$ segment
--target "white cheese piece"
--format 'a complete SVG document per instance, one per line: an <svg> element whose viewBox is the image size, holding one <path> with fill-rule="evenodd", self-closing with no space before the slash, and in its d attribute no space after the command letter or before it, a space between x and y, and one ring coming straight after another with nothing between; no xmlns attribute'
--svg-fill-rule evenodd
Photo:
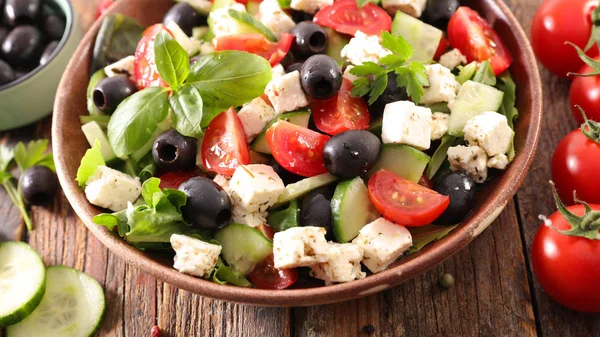
<svg viewBox="0 0 600 337"><path fill-rule="evenodd" d="M456 146L448 148L448 158L451 170L456 171L462 171L466 173L477 183L484 183L487 178L488 170L487 164L488 158L486 152L481 148L477 146Z"/></svg>
<svg viewBox="0 0 600 337"><path fill-rule="evenodd" d="M459 50L455 48L447 52L440 57L439 63L443 66L449 69L453 69L457 67L462 64L466 64L467 60L465 56Z"/></svg>
<svg viewBox="0 0 600 337"><path fill-rule="evenodd" d="M499 154L497 155L492 157L488 159L487 165L489 168L493 168L497 169L502 170L506 169L509 163L508 157L504 154Z"/></svg>
<svg viewBox="0 0 600 337"><path fill-rule="evenodd" d="M107 77L121 76L126 76L133 80L134 71L134 67L135 57L132 55L124 58L116 62L105 67L104 71Z"/></svg>
<svg viewBox="0 0 600 337"><path fill-rule="evenodd" d="M341 56L347 59L351 63L355 65L360 65L364 62L371 62L378 63L381 58L392 53L380 44L380 38L377 36L369 36L358 30L355 35L346 46L344 46L341 52Z"/></svg>
<svg viewBox="0 0 600 337"><path fill-rule="evenodd" d="M382 0L382 6L393 18L397 11L401 11L414 17L419 18L422 14L426 6L427 0ZM435 0L429 0L432 1L437 1Z"/></svg>
<svg viewBox="0 0 600 337"><path fill-rule="evenodd" d="M305 227L296 227L288 229L284 231L275 233L273 241L274 267L278 269L301 267L302 266L311 266L315 264L327 262L329 258L329 249L328 244L325 238L326 229L322 227L314 227L309 226Z"/></svg>
<svg viewBox="0 0 600 337"><path fill-rule="evenodd" d="M213 46L211 42L208 42L204 41L206 42L201 42L201 44L199 50L201 55L205 55L211 53L215 51Z"/></svg>
<svg viewBox="0 0 600 337"><path fill-rule="evenodd" d="M353 82L359 78L359 76L357 76L349 72L355 67L352 65L348 65L345 70L343 74L343 78L345 78Z"/></svg>
<svg viewBox="0 0 600 337"><path fill-rule="evenodd" d="M235 171L229 183L229 188L231 191L231 197L237 205L247 212L263 212L276 203L280 195L284 192L285 188L284 183L271 166L260 164L240 165Z"/></svg>
<svg viewBox="0 0 600 337"><path fill-rule="evenodd" d="M266 0L261 2L259 6L258 19L268 28L275 34L278 36L282 33L288 33L292 31L296 24L288 14L283 11L279 4L277 0Z"/></svg>
<svg viewBox="0 0 600 337"><path fill-rule="evenodd" d="M506 116L496 112L488 111L474 117L468 121L463 130L465 139L469 145L482 147L490 157L500 154L506 154L510 148L514 133L508 124Z"/></svg>
<svg viewBox="0 0 600 337"><path fill-rule="evenodd" d="M335 0L291 0L291 4L290 7L295 10L302 11L307 13L314 14L319 10L328 6L332 6Z"/></svg>
<svg viewBox="0 0 600 337"><path fill-rule="evenodd" d="M432 125L431 140L437 140L442 138L446 134L448 130L449 120L449 115L445 113L437 112L432 114Z"/></svg>
<svg viewBox="0 0 600 337"><path fill-rule="evenodd" d="M248 142L251 142L266 126L270 122L278 115L275 110L260 97L258 97L245 105L239 110L238 116L242 124L247 137Z"/></svg>
<svg viewBox="0 0 600 337"><path fill-rule="evenodd" d="M382 125L382 137L383 143L388 144L392 143L409 145L422 150L429 149L431 143L432 125L432 114L429 108L416 106L413 102L407 101L397 101L399 102L390 103L385 106Z"/></svg>
<svg viewBox="0 0 600 337"><path fill-rule="evenodd" d="M448 102L455 99L460 88L460 84L456 79L449 69L439 64L433 64L429 65L425 65L426 71L429 81L429 87L424 88L424 94L421 100L421 104L431 104L443 102Z"/></svg>
<svg viewBox="0 0 600 337"><path fill-rule="evenodd" d="M243 224L254 228L267 223L266 219L268 214L267 212L247 212L242 208L234 204L232 214L232 222L234 223Z"/></svg>
<svg viewBox="0 0 600 337"><path fill-rule="evenodd" d="M211 244L191 237L177 234L173 234L170 239L171 245L176 253L173 267L179 271L179 272L203 278L208 278L211 274L216 265L222 249L220 245Z"/></svg>
<svg viewBox="0 0 600 337"><path fill-rule="evenodd" d="M342 244L331 242L328 245L328 251L329 259L327 262L321 263L311 266L311 270L310 275L318 279L324 280L327 285L333 283L348 282L363 278L367 275L361 269L361 263L364 253L363 249L356 245L351 243Z"/></svg>
<svg viewBox="0 0 600 337"><path fill-rule="evenodd" d="M284 68L281 64L275 65L277 66L272 67L272 80L279 78L285 75L286 73Z"/></svg>
<svg viewBox="0 0 600 337"><path fill-rule="evenodd" d="M180 28L178 24L173 21L171 21L165 26L173 36L174 38L188 54L190 56L197 54L200 50L202 45L203 44L199 41L191 38L186 35L184 31Z"/></svg>
<svg viewBox="0 0 600 337"><path fill-rule="evenodd" d="M294 71L272 80L266 87L265 91L277 114L290 111L293 111L297 109L308 105L309 101L302 88L300 80L300 75L299 71Z"/></svg>
<svg viewBox="0 0 600 337"><path fill-rule="evenodd" d="M117 212L127 208L127 204L135 202L141 194L141 185L139 178L130 176L124 173L106 166L99 166L94 173L88 180L85 190L86 197L91 204L112 210L112 211Z"/></svg>
<svg viewBox="0 0 600 337"><path fill-rule="evenodd" d="M242 4L238 3L234 3L224 7L211 12L209 15L209 19L211 23L212 29L215 37L218 37L232 35L243 33L239 31L240 26L239 21L231 17L228 12L230 8L231 9L238 11L246 12L246 7Z"/></svg>

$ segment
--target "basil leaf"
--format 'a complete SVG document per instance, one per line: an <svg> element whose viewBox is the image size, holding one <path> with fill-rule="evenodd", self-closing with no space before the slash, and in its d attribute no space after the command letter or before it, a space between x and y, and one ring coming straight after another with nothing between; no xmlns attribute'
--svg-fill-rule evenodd
<svg viewBox="0 0 600 337"><path fill-rule="evenodd" d="M124 15L120 14L114 14L105 17L102 23L95 41L91 66L91 74L102 68L110 64L120 60L126 57L134 54L143 32L144 27L135 20Z"/></svg>
<svg viewBox="0 0 600 337"><path fill-rule="evenodd" d="M98 166L102 166L106 165L105 161L102 154L100 146L100 141L96 139L93 146L87 150L82 159L76 175L76 180L79 184L79 186L86 186L88 180L95 172Z"/></svg>
<svg viewBox="0 0 600 337"><path fill-rule="evenodd" d="M9 166L13 160L14 158L14 150L4 145L0 145L0 171L6 171Z"/></svg>
<svg viewBox="0 0 600 337"><path fill-rule="evenodd" d="M158 72L163 80L174 90L178 90L185 81L189 73L190 66L189 61L189 57L187 53L176 40L174 40L170 34L164 30L161 30L156 37L154 46L155 58Z"/></svg>
<svg viewBox="0 0 600 337"><path fill-rule="evenodd" d="M151 178L155 175L157 169L156 164L154 161L151 153L148 153L147 155L143 157L141 161L138 164L139 171L137 175L140 179L141 182L145 182L147 180Z"/></svg>
<svg viewBox="0 0 600 337"><path fill-rule="evenodd" d="M33 166L40 165L45 166L55 172L55 168L52 153L46 153L48 145L48 140L46 139L30 141L26 146L21 141L14 147L14 159L22 172Z"/></svg>
<svg viewBox="0 0 600 337"><path fill-rule="evenodd" d="M157 127L157 124L165 120L168 114L168 91L164 88L153 87L142 90L136 93L124 100L113 114L109 122L107 132L109 142L115 154L119 157L123 158L133 153L144 145L149 141Z"/></svg>
<svg viewBox="0 0 600 337"><path fill-rule="evenodd" d="M176 130L183 135L197 138L203 135L202 125L203 113L203 102L199 92L194 86L189 85L185 85L180 91L173 94L169 101L172 112L172 116L173 124Z"/></svg>
<svg viewBox="0 0 600 337"><path fill-rule="evenodd" d="M233 9L229 9L228 12L229 16L239 21L247 24L253 27L271 41L276 42L278 41L278 39L273 32L260 21L248 13L246 12L238 11Z"/></svg>
<svg viewBox="0 0 600 337"><path fill-rule="evenodd" d="M224 51L207 54L192 66L191 72L188 77L187 83L197 88L203 100L204 105L225 110L232 106L240 106L261 95L272 76L271 66L267 60L257 55L238 51Z"/></svg>

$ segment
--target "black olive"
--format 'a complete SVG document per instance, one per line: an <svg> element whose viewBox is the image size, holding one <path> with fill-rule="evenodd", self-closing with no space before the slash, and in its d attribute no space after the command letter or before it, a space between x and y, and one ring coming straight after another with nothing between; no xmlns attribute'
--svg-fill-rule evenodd
<svg viewBox="0 0 600 337"><path fill-rule="evenodd" d="M364 130L351 130L336 135L329 140L325 145L323 152L323 157L325 165L330 173L343 179L348 179L365 174L377 161L381 152L381 141L371 132Z"/></svg>
<svg viewBox="0 0 600 337"><path fill-rule="evenodd" d="M99 82L94 89L92 97L95 105L102 111L109 114L113 113L122 101L137 91L137 87L133 81L124 76L114 76L103 79Z"/></svg>
<svg viewBox="0 0 600 337"><path fill-rule="evenodd" d="M176 23L185 33L188 37L192 35L192 31L194 27L203 26L207 25L207 18L197 12L192 6L185 2L181 2L173 6L165 15L162 22L166 25L172 21Z"/></svg>
<svg viewBox="0 0 600 337"><path fill-rule="evenodd" d="M333 235L332 224L331 199L332 199L334 190L327 186L313 190L302 198L300 210L299 226L311 226L322 227L326 229L329 237Z"/></svg>
<svg viewBox="0 0 600 337"><path fill-rule="evenodd" d="M4 9L4 14L8 24L12 26L16 26L22 24L33 24L39 17L41 13L42 9L42 0L7 0Z"/></svg>
<svg viewBox="0 0 600 337"><path fill-rule="evenodd" d="M39 205L50 202L53 198L58 188L58 180L56 174L46 166L41 166L34 166L26 170L20 177L19 182L23 198L28 204Z"/></svg>
<svg viewBox="0 0 600 337"><path fill-rule="evenodd" d="M404 100L408 100L408 95L405 87L397 87L397 78L394 72L388 74L388 84L382 95L371 105L369 107L369 112L373 117L382 116L386 105L391 103ZM364 97L366 102L368 102L368 96Z"/></svg>
<svg viewBox="0 0 600 337"><path fill-rule="evenodd" d="M455 12L460 6L460 0L435 0L433 1L428 1L425 9L421 18L424 22L434 26L444 31L447 29L448 22Z"/></svg>
<svg viewBox="0 0 600 337"><path fill-rule="evenodd" d="M303 63L299 62L295 62L290 64L286 67L285 68L286 73L290 73L295 71L299 71L300 73Z"/></svg>
<svg viewBox="0 0 600 337"><path fill-rule="evenodd" d="M306 12L296 10L292 10L291 15L292 20L296 23L299 23L305 21L313 21L314 15Z"/></svg>
<svg viewBox="0 0 600 337"><path fill-rule="evenodd" d="M304 178L300 176L288 171L281 166L272 156L269 160L268 165L270 165L286 185L294 183L304 179Z"/></svg>
<svg viewBox="0 0 600 337"><path fill-rule="evenodd" d="M16 75L14 71L9 64L5 62L2 60L0 60L0 86L11 82L15 80L16 79Z"/></svg>
<svg viewBox="0 0 600 337"><path fill-rule="evenodd" d="M202 55L197 55L191 58L190 59L190 66L195 64L197 62L202 58Z"/></svg>
<svg viewBox="0 0 600 337"><path fill-rule="evenodd" d="M450 196L450 203L446 211L433 223L448 225L452 225L460 223L471 211L475 205L476 189L475 182L467 175L461 172L453 172L448 175L442 180L434 186L434 190L443 195Z"/></svg>
<svg viewBox="0 0 600 337"><path fill-rule="evenodd" d="M162 133L153 144L152 153L153 158L159 169L163 171L183 171L191 169L195 166L197 151L197 140L194 138L184 136L174 129L172 129Z"/></svg>
<svg viewBox="0 0 600 337"><path fill-rule="evenodd" d="M43 50L43 37L39 30L33 26L23 25L15 28L9 33L3 42L1 48L1 53L6 61L14 67L19 66L25 66L34 62L37 64L37 62Z"/></svg>
<svg viewBox="0 0 600 337"><path fill-rule="evenodd" d="M232 204L228 195L220 186L210 179L202 177L194 177L180 185L179 190L183 191L187 197L187 203L181 209L184 218L194 226L203 229L214 229L221 228L227 225L231 222L232 212Z"/></svg>
<svg viewBox="0 0 600 337"><path fill-rule="evenodd" d="M8 33L8 29L5 27L0 26L0 44L1 46Z"/></svg>
<svg viewBox="0 0 600 337"><path fill-rule="evenodd" d="M41 57L40 58L40 65L45 65L50 61L51 57L52 54L58 45L59 41L51 41L46 47L43 52Z"/></svg>
<svg viewBox="0 0 600 337"><path fill-rule="evenodd" d="M60 40L64 33L66 25L66 21L62 16L56 15L50 15L45 17L42 23L41 28L42 26L42 31L46 34L49 39L54 40Z"/></svg>
<svg viewBox="0 0 600 337"><path fill-rule="evenodd" d="M294 38L291 49L292 53L299 58L307 58L313 55L325 53L328 45L328 38L326 32L321 26L310 21L304 21L295 26L292 32Z"/></svg>
<svg viewBox="0 0 600 337"><path fill-rule="evenodd" d="M342 83L342 72L340 67L337 62L327 55L318 54L312 56L305 61L301 70L301 82L303 89L307 95L317 99L326 99L331 97L338 93Z"/></svg>

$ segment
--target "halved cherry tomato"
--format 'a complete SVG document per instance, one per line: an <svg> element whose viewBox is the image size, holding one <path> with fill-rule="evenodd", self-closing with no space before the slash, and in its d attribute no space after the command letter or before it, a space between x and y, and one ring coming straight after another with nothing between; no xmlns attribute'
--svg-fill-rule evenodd
<svg viewBox="0 0 600 337"><path fill-rule="evenodd" d="M418 184L425 187L429 189L433 189L433 184L429 178L425 175L422 175L419 181L418 180Z"/></svg>
<svg viewBox="0 0 600 337"><path fill-rule="evenodd" d="M181 184L182 184L191 178L204 175L200 170L192 170L188 171L178 171L168 172L159 176L160 180L160 188L163 189L165 188L178 189Z"/></svg>
<svg viewBox="0 0 600 337"><path fill-rule="evenodd" d="M391 31L392 20L386 11L373 3L369 3L361 8L358 7L355 0L342 0L336 2L332 5L321 9L314 17L314 22L322 26L328 27L332 28L338 32L351 35L355 35L356 31L360 31L368 35L380 35L382 31Z"/></svg>
<svg viewBox="0 0 600 337"><path fill-rule="evenodd" d="M243 126L233 106L227 111L220 114L212 120L206 130L202 144L202 156L205 167L209 170L228 176L232 176L238 166L243 165L251 164L250 152Z"/></svg>
<svg viewBox="0 0 600 337"><path fill-rule="evenodd" d="M300 126L295 125L284 121L279 121L269 128L267 131L266 137L273 156L277 163L287 170L300 176L309 177L327 172L323 158L323 148L330 137Z"/></svg>
<svg viewBox="0 0 600 337"><path fill-rule="evenodd" d="M216 51L233 50L243 51L261 56L269 61L272 67L278 64L284 59L291 47L294 36L291 34L285 33L281 34L280 40L277 43L269 41L264 35L257 33L249 33L247 34L241 34L217 37L212 40L213 46Z"/></svg>
<svg viewBox="0 0 600 337"><path fill-rule="evenodd" d="M97 6L96 11L96 19L98 19L101 15L105 13L115 1L116 0L100 0Z"/></svg>
<svg viewBox="0 0 600 337"><path fill-rule="evenodd" d="M446 53L446 52L450 46L450 44L448 40L444 37L442 37L439 43L438 47L434 56L434 60L439 60L442 55Z"/></svg>
<svg viewBox="0 0 600 337"><path fill-rule="evenodd" d="M375 173L370 179L368 183L368 187L370 199L377 210L387 219L401 225L411 227L423 226L430 224L440 216L445 211L448 206L450 201L449 197L440 194L432 190L405 179L391 172L382 170Z"/></svg>
<svg viewBox="0 0 600 337"><path fill-rule="evenodd" d="M347 79L343 79L342 87L337 95L325 100L314 100L313 105L313 115L314 121L318 129L328 134L333 135L350 130L364 130L369 127L370 117L368 107L363 99L359 97L352 96L351 92L352 86L352 82Z"/></svg>
<svg viewBox="0 0 600 337"><path fill-rule="evenodd" d="M481 62L486 60L490 60L491 66L496 76L508 69L512 62L512 58L507 48L495 30L475 11L462 5L453 15L448 25L448 36L451 46L460 50L460 52L466 56L468 62L476 61Z"/></svg>
<svg viewBox="0 0 600 337"><path fill-rule="evenodd" d="M274 236L274 232L272 228L268 225L264 223L257 227L257 228L264 236L271 240L273 240Z"/></svg>
<svg viewBox="0 0 600 337"><path fill-rule="evenodd" d="M156 65L154 50L154 42L157 35L160 31L165 30L170 33L163 24L156 24L149 27L144 31L143 36L138 45L135 52L134 73L137 85L140 90L149 87L158 87L156 86L169 87L161 78Z"/></svg>
<svg viewBox="0 0 600 337"><path fill-rule="evenodd" d="M273 255L271 255L256 266L252 272L248 276L249 280L257 287L263 289L268 289L279 290L287 288L294 284L298 279L298 273L296 269L276 269L274 266Z"/></svg>

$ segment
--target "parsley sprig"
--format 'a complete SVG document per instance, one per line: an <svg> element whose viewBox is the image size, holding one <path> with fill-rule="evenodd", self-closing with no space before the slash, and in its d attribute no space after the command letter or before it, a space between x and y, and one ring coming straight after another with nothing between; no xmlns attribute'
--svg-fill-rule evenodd
<svg viewBox="0 0 600 337"><path fill-rule="evenodd" d="M361 97L369 94L369 105L373 104L384 92L388 84L388 74L393 72L397 77L397 86L406 88L408 94L417 105L424 94L424 87L429 85L425 67L420 62L409 62L414 53L413 47L401 36L395 36L387 32L383 31L381 45L393 53L386 56L379 60L379 64L372 62L365 62L361 65L356 66L351 69L350 73L360 77L353 82L352 95Z"/></svg>

